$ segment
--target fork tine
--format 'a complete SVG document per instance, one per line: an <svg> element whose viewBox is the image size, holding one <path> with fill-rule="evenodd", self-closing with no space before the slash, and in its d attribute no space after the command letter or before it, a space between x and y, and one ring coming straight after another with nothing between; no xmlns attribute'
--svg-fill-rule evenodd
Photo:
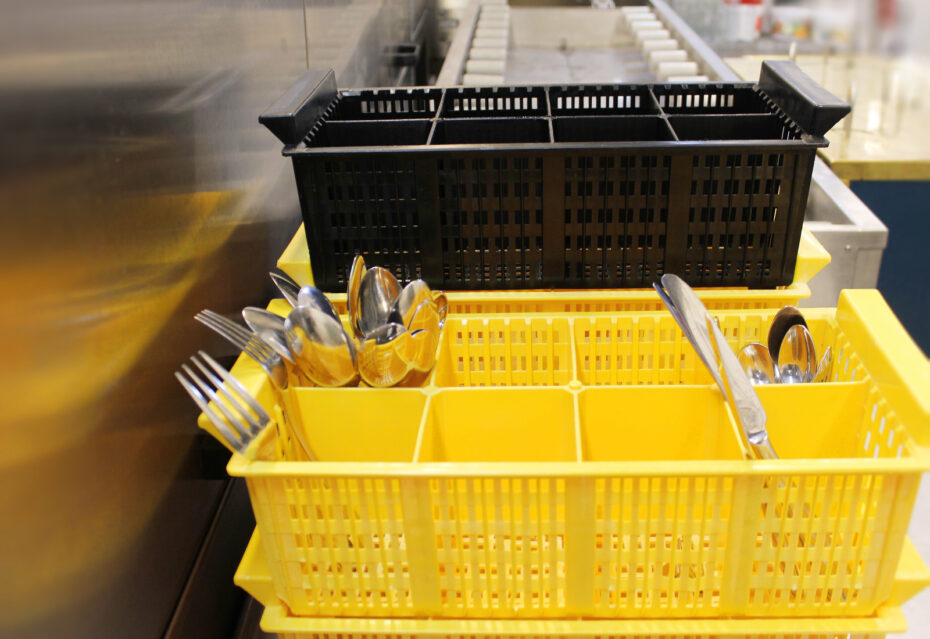
<svg viewBox="0 0 930 639"><path fill-rule="evenodd" d="M220 324L212 318L198 314L195 319L210 328L236 346L240 349L244 347L246 342L238 336L231 332L224 326Z"/></svg>
<svg viewBox="0 0 930 639"><path fill-rule="evenodd" d="M269 347L252 331L225 317L211 311L206 310L194 316L197 320L212 329L242 350L246 350L251 344L254 353L253 358L263 364L262 360L269 361L277 354Z"/></svg>
<svg viewBox="0 0 930 639"><path fill-rule="evenodd" d="M218 393L228 401L241 415L248 425L247 431L253 435L257 435L270 418L244 387L239 384L239 389L234 389L235 395L230 391L227 383L222 382L195 357L191 357L191 360L197 367L213 384L217 389ZM259 417L257 421L242 402L247 396L251 401L245 400L245 403L251 407L253 403L260 409L254 413ZM238 380L227 373L226 378L233 380L238 384ZM214 361L213 363L222 370L221 366ZM201 350L200 355L206 355Z"/></svg>
<svg viewBox="0 0 930 639"><path fill-rule="evenodd" d="M234 434L227 423L217 414L211 409L208 402L196 387L179 372L175 372L175 377L200 409L207 416L217 429L220 434L227 442L233 448L239 452L242 447L242 442L238 434Z"/></svg>
<svg viewBox="0 0 930 639"><path fill-rule="evenodd" d="M213 319L219 324L227 328L232 332L239 336L244 340L249 340L255 337L254 332L244 326L233 320L224 316L209 310L205 310L204 313L209 317Z"/></svg>
<svg viewBox="0 0 930 639"><path fill-rule="evenodd" d="M271 419L269 415L241 383L224 368L219 364L208 354L203 351L198 351L198 353L210 367L220 375L226 384L232 388L249 406L254 412L264 423Z"/></svg>
<svg viewBox="0 0 930 639"><path fill-rule="evenodd" d="M251 428L244 425L242 417L233 412L213 389L208 385L185 364L181 364L181 368L196 385L202 393L206 394L215 407L221 412L226 419L239 434L243 438L247 437L251 432ZM228 393L224 393L222 385L218 385L219 394L223 395L239 413L243 412L242 408L236 402L234 398L229 397Z"/></svg>

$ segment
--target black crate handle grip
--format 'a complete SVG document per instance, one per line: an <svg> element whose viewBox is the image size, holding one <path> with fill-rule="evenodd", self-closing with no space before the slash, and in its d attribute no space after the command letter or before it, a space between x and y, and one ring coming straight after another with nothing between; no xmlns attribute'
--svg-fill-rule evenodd
<svg viewBox="0 0 930 639"><path fill-rule="evenodd" d="M312 69L306 73L271 106L259 118L259 122L265 126L285 145L295 145L301 141L337 96L337 86L334 71L330 69Z"/></svg>
<svg viewBox="0 0 930 639"><path fill-rule="evenodd" d="M822 136L851 111L850 106L817 83L807 75L791 60L765 60L762 64L759 82L759 87L790 117L806 132L818 136Z"/></svg>

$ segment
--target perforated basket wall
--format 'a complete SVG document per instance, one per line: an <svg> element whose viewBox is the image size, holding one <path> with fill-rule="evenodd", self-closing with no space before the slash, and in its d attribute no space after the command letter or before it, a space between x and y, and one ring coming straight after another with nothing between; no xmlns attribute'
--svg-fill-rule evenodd
<svg viewBox="0 0 930 639"><path fill-rule="evenodd" d="M529 315L451 317L445 327L436 368L425 387L404 389L289 389L283 396L288 414L309 443L317 462L248 461L235 455L228 471L246 478L277 595L297 615L355 617L592 618L827 617L870 615L889 596L921 473L926 469L930 413L913 380L926 379L928 365L877 295L845 294L837 310L807 311L817 348L832 347L836 356L829 383L759 388L772 440L782 459L769 462L745 462L733 416L668 313ZM775 310L717 312L727 337L734 346L762 338ZM257 381L248 362L241 359L233 373Z"/></svg>
<svg viewBox="0 0 930 639"><path fill-rule="evenodd" d="M599 288L648 286L664 272L678 273L693 285L767 287L791 284L815 151L825 140L807 135L760 90L747 84L694 86L644 85L373 90L340 92L301 142L284 150L293 159L316 284L325 291L343 290L348 267L357 251L370 263L390 268L401 281L421 277L444 289Z"/></svg>

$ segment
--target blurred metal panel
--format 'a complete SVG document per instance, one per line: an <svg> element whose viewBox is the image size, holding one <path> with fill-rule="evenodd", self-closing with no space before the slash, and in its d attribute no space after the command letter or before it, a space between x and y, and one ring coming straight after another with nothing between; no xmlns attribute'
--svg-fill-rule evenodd
<svg viewBox="0 0 930 639"><path fill-rule="evenodd" d="M292 0L120 1L70 0L5 7L0 27L0 190L3 311L0 315L4 409L0 421L0 510L3 514L0 554L0 635L20 637L162 637L228 481L196 432L193 407L172 378L172 371L198 347L223 356L232 352L191 319L203 306L230 313L247 303L263 303L269 292L266 272L299 222L293 177L276 140L257 124L257 115L307 67L303 4Z"/></svg>

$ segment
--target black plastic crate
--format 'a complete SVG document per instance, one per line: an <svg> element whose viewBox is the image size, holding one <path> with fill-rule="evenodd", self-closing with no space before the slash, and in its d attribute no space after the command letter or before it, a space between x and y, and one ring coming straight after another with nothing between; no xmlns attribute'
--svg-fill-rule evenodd
<svg viewBox="0 0 930 639"><path fill-rule="evenodd" d="M765 62L758 85L738 83L394 89L338 91L332 72L311 72L259 119L285 143L284 155L292 157L316 284L325 291L344 291L348 267L357 251L370 263L390 268L403 282L419 276L441 289L602 288L647 287L664 272L678 273L694 286L775 287L792 282L815 150L828 144L822 135L849 111L848 106L812 82L790 62Z"/></svg>

